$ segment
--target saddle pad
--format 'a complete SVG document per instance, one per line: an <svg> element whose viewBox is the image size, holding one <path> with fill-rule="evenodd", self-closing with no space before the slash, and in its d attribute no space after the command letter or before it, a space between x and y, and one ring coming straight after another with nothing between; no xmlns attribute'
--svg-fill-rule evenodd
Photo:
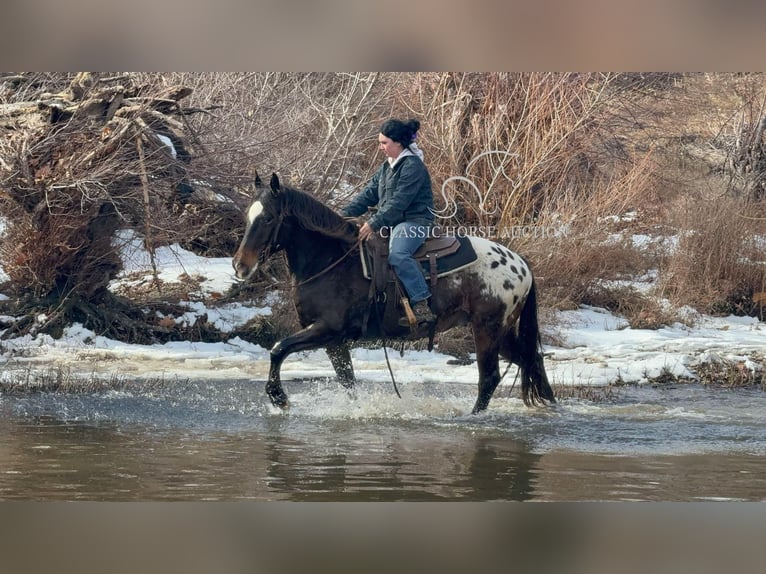
<svg viewBox="0 0 766 574"><path fill-rule="evenodd" d="M477 256L468 237L457 237L460 244L458 250L450 254L436 257L437 277L441 277L462 269L476 261ZM427 277L430 273L430 261L427 259L420 261Z"/></svg>
<svg viewBox="0 0 766 574"><path fill-rule="evenodd" d="M460 270L470 265L477 260L477 256L468 237L457 237L460 245L458 250L448 255L437 257L436 261L437 271L437 277L445 276ZM372 279L372 260L368 252L366 245L363 243L360 253L364 277L367 279ZM427 259L420 262L426 276L430 276L430 263Z"/></svg>

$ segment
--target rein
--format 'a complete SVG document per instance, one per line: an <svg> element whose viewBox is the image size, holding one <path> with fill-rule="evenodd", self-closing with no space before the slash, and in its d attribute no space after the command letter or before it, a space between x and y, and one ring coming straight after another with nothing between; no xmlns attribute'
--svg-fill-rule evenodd
<svg viewBox="0 0 766 574"><path fill-rule="evenodd" d="M361 244L361 240L357 240L347 252L343 254L340 258L335 261L317 273L302 281L296 285L300 287L322 276L331 270L339 264L344 260Z"/></svg>
<svg viewBox="0 0 766 574"><path fill-rule="evenodd" d="M390 375L394 390L398 398L402 398L397 386L393 371L390 362L386 346L386 341L384 338L382 341L382 345L387 365Z"/></svg>
<svg viewBox="0 0 766 574"><path fill-rule="evenodd" d="M381 331L384 335L381 341L381 345L383 349L386 362L393 386L395 392L398 398L402 398L397 386L395 378L390 362L387 350L387 343L384 332L382 319L380 314L380 310L376 301L372 301L372 305L374 305L376 309L376 313L378 321Z"/></svg>

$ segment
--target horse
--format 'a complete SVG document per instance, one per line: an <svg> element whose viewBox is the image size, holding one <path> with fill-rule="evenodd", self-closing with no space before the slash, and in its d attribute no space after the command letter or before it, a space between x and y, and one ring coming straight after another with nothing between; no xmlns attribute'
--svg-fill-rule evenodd
<svg viewBox="0 0 766 574"><path fill-rule="evenodd" d="M272 173L268 188L256 174L254 200L248 209L245 233L232 259L235 275L241 281L247 280L272 255L283 250L294 282L294 301L301 327L297 332L278 341L270 351L270 368L265 390L273 405L287 410L289 401L280 379L281 366L286 357L295 352L325 348L341 386L353 389L355 378L350 351L352 342L363 340L419 338L428 336L429 325L419 326L414 333L407 327L386 327L378 314L370 313L370 280L363 275L357 226L309 194L281 184L277 175ZM474 263L440 279L432 289L431 308L436 317L435 330L441 332L458 325L469 324L472 328L479 375L477 398L472 410L474 414L486 410L500 380L499 356L519 367L522 400L526 406L552 404L556 401L545 371L538 323L536 285L530 268L522 257L503 246L481 237L468 237L478 257Z"/></svg>

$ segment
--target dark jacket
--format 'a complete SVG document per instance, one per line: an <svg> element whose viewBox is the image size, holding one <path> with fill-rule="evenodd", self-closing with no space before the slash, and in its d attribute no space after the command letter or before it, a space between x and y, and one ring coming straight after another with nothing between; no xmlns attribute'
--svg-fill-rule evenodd
<svg viewBox="0 0 766 574"><path fill-rule="evenodd" d="M385 226L392 227L404 221L412 222L421 225L430 225L434 222L433 203L430 174L421 159L414 155L409 155L400 159L392 169L386 160L364 189L346 206L339 212L345 217L356 217L365 213L370 207L377 206L378 210L368 221L371 228L376 231Z"/></svg>

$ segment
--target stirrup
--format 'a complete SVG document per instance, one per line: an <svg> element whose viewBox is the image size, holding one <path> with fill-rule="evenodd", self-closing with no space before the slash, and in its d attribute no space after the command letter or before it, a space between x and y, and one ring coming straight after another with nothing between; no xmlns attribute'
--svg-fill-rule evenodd
<svg viewBox="0 0 766 574"><path fill-rule="evenodd" d="M408 327L415 328L421 324L431 324L436 321L436 317L433 313L428 305L427 300L420 301L415 304L415 309L421 306L421 313L416 313L410 306L409 301L403 298L402 302L405 309L406 316L399 319L398 324L403 327Z"/></svg>

